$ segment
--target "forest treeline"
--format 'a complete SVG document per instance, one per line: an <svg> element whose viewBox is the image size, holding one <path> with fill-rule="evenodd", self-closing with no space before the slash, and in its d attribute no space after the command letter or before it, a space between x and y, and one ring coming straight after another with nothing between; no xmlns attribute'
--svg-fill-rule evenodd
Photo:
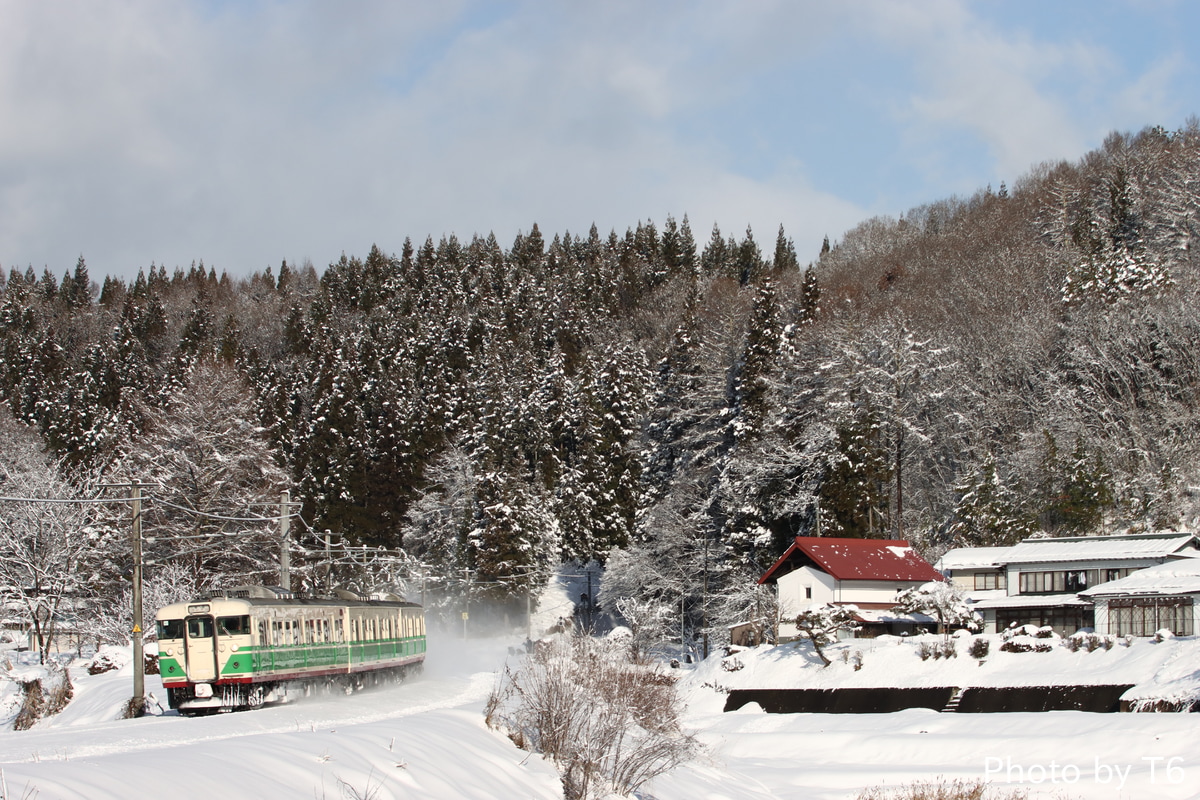
<svg viewBox="0 0 1200 800"><path fill-rule="evenodd" d="M521 232L506 248L493 236L403 242L397 253L377 247L324 268L287 263L238 280L199 264L171 271L153 264L134 279L93 281L83 258L64 274L14 269L0 275L0 397L14 418L33 427L64 468L87 475L158 482L184 508L226 511L291 490L307 529L338 533L350 542L401 550L437 574L471 574L514 595L540 583L561 560L614 560L632 592L669 599L699 618L701 561L708 594L745 584L778 557L792 536L808 534L908 538L932 558L950 546L1006 544L1033 533L1071 535L1194 525L1200 452L1200 271L1192 241L1200 230L1200 129L1194 121L1182 130L1115 134L1079 162L1044 164L1009 186L931 203L894 218L872 218L801 259L781 226L773 243L715 228L697 242L687 218L640 222L622 234ZM266 569L254 553L202 553L214 570L241 574Z"/></svg>

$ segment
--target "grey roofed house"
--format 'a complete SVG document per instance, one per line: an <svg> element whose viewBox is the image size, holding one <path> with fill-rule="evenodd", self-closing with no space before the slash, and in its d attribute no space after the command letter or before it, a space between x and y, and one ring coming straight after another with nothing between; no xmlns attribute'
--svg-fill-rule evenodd
<svg viewBox="0 0 1200 800"><path fill-rule="evenodd" d="M1200 541L1194 533L1168 531L1155 533L1061 538L1031 537L1009 547L962 548L949 551L934 565L965 593L985 620L985 631L996 632L1015 625L1050 626L1063 635L1096 625L1091 597L1083 593L1091 587L1122 579L1140 570L1200 553Z"/></svg>

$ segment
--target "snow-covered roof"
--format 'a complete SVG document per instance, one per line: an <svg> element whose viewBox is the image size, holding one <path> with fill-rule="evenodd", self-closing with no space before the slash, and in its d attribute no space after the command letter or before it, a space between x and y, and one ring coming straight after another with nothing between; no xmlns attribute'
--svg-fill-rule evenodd
<svg viewBox="0 0 1200 800"><path fill-rule="evenodd" d="M1105 536L1027 539L1011 547L1006 557L1006 564L1016 564L1064 561L1082 561L1118 559L1164 558L1199 544L1194 533L1164 532L1160 533Z"/></svg>
<svg viewBox="0 0 1200 800"><path fill-rule="evenodd" d="M1093 603L1074 594L1053 594L1051 595L1014 595L985 599L972 604L971 609L1036 608L1076 606L1085 607L1090 607Z"/></svg>
<svg viewBox="0 0 1200 800"><path fill-rule="evenodd" d="M865 609L859 608L855 614L856 618L863 623L885 623L904 622L923 625L935 624L936 620L932 617L921 613L903 613L892 610L874 609Z"/></svg>
<svg viewBox="0 0 1200 800"><path fill-rule="evenodd" d="M973 590L965 592L964 597L968 603L976 603L986 600L996 600L1005 598L1009 596L1006 589L992 589L990 590Z"/></svg>
<svg viewBox="0 0 1200 800"><path fill-rule="evenodd" d="M759 580L760 584L771 582L800 566L811 564L839 580L858 580L919 582L940 581L944 578L904 540L882 540L824 537L796 537L793 543L783 555Z"/></svg>
<svg viewBox="0 0 1200 800"><path fill-rule="evenodd" d="M1080 593L1085 596L1158 595L1171 595L1200 593L1200 558L1196 557L1174 559L1165 563L1138 570L1123 578L1094 586Z"/></svg>
<svg viewBox="0 0 1200 800"><path fill-rule="evenodd" d="M936 562L935 567L939 570L944 572L953 570L998 568L1007 563L1007 555L1013 548L1009 546L1000 546L996 547L975 547L959 548L948 551Z"/></svg>

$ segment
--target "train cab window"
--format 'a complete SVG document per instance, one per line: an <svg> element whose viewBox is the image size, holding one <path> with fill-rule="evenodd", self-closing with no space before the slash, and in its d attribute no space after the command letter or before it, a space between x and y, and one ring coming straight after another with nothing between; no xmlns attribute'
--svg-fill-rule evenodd
<svg viewBox="0 0 1200 800"><path fill-rule="evenodd" d="M249 635L251 631L249 616L230 616L228 617L217 617L217 624L218 634L222 636L242 636Z"/></svg>
<svg viewBox="0 0 1200 800"><path fill-rule="evenodd" d="M188 638L195 639L208 638L213 636L213 621L211 617L192 617L187 619L187 632Z"/></svg>
<svg viewBox="0 0 1200 800"><path fill-rule="evenodd" d="M180 639L184 638L184 620L161 620L157 621L157 637L159 640L170 639Z"/></svg>

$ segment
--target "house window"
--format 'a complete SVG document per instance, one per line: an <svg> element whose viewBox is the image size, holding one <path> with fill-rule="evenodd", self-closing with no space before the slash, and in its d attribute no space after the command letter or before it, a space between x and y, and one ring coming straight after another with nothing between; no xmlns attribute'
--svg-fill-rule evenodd
<svg viewBox="0 0 1200 800"><path fill-rule="evenodd" d="M1077 592L1082 591L1089 586L1088 577L1088 571L1084 570L1070 570L1065 573L1065 583L1066 591L1071 592Z"/></svg>
<svg viewBox="0 0 1200 800"><path fill-rule="evenodd" d="M1152 636L1157 631L1164 628L1176 635L1185 636L1193 635L1193 600L1189 597L1161 597L1157 598L1115 598L1109 601L1109 633L1118 636Z"/></svg>
<svg viewBox="0 0 1200 800"><path fill-rule="evenodd" d="M805 586L805 599L812 599L812 586Z"/></svg>
<svg viewBox="0 0 1200 800"><path fill-rule="evenodd" d="M1019 573L1020 594L1076 593L1099 582L1099 570L1079 570L1024 572Z"/></svg>
<svg viewBox="0 0 1200 800"><path fill-rule="evenodd" d="M1082 628L1094 627L1094 612L1091 608L1069 607L1052 607L1045 608L997 609L997 629L1002 631L1014 626L1033 625L1037 627L1049 626L1061 635L1067 636Z"/></svg>
<svg viewBox="0 0 1200 800"><path fill-rule="evenodd" d="M1003 572L976 572L974 575L974 586L975 590L986 590L1005 589L1006 585L1005 576Z"/></svg>

